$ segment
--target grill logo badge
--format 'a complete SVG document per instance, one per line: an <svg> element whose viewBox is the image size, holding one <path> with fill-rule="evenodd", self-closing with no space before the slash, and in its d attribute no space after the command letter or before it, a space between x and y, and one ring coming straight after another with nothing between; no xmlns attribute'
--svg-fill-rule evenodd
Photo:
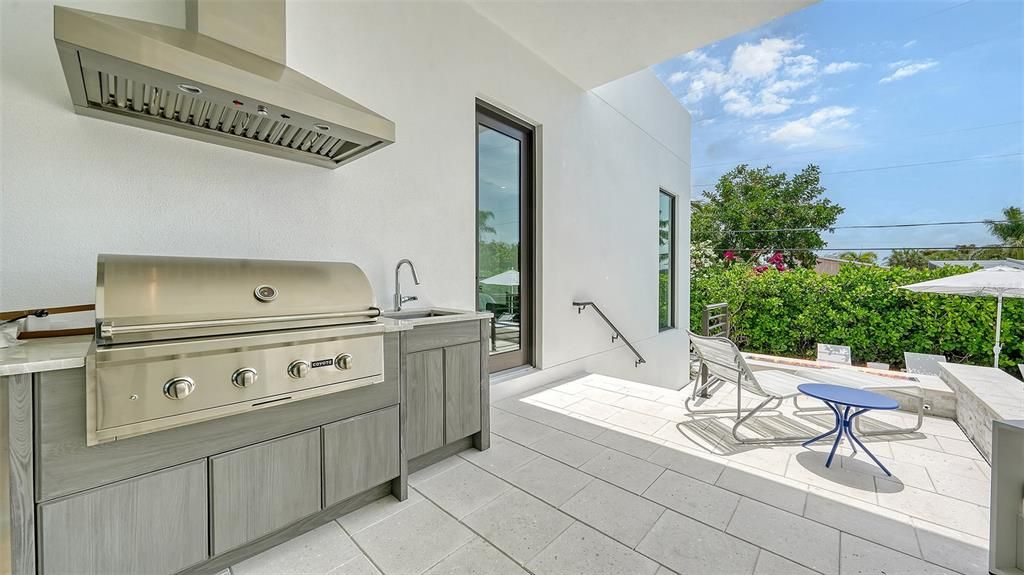
<svg viewBox="0 0 1024 575"><path fill-rule="evenodd" d="M317 368L321 367L334 366L334 358L330 359L325 359L312 361L310 364L311 368Z"/></svg>

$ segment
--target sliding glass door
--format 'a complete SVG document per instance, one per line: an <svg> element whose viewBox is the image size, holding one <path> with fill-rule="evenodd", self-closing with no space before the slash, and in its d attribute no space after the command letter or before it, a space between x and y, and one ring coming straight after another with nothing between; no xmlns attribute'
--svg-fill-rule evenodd
<svg viewBox="0 0 1024 575"><path fill-rule="evenodd" d="M492 312L490 366L492 372L532 364L533 295L533 173L532 128L482 103L477 105L477 298L479 310Z"/></svg>

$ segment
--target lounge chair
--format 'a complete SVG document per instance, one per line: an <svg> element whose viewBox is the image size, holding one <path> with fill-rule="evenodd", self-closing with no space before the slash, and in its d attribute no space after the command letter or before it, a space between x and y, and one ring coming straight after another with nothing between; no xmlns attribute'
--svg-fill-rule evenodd
<svg viewBox="0 0 1024 575"><path fill-rule="evenodd" d="M692 414L735 413L737 420L732 430L733 437L740 443L751 444L803 441L809 438L804 436L791 436L767 438L747 438L740 435L738 430L763 408L777 409L785 399L798 397L801 393L796 386L805 383L810 383L814 381L779 370L766 370L754 372L750 369L741 353L732 341L721 337L707 337L688 332L692 348L699 358L698 374L706 368L708 376L705 380L698 378L689 397L684 403L685 408ZM693 402L700 398L706 398L711 387L722 382L736 383L737 404L735 409L694 409ZM765 399L752 409L743 409L742 394L744 390Z"/></svg>
<svg viewBox="0 0 1024 575"><path fill-rule="evenodd" d="M852 351L850 347L841 345L825 344L817 343L817 361L822 362L843 364L844 365L852 365Z"/></svg>
<svg viewBox="0 0 1024 575"><path fill-rule="evenodd" d="M884 370L889 370L891 366L887 363L881 362L872 362L868 361L870 362L866 362L866 367L873 369Z"/></svg>
<svg viewBox="0 0 1024 575"><path fill-rule="evenodd" d="M939 363L944 363L948 360L942 355L906 352L904 354L906 369L907 373L940 376Z"/></svg>

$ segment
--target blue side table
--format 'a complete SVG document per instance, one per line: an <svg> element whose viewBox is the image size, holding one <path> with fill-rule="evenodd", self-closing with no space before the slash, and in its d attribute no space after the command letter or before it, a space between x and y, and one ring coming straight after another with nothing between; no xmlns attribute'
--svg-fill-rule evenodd
<svg viewBox="0 0 1024 575"><path fill-rule="evenodd" d="M804 447L836 433L836 437L826 463L826 467L830 467L836 452L844 434L851 440L854 456L858 445L888 476L893 475L867 448L854 434L854 418L873 409L884 410L893 410L898 408L898 402L881 394L859 389L830 384L802 384L797 387L803 394L821 400L834 412L836 419L835 428L803 443Z"/></svg>

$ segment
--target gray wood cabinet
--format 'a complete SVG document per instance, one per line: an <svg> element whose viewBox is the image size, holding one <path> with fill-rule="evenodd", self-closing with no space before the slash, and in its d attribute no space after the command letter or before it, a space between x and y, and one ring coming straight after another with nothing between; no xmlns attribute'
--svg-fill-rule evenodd
<svg viewBox="0 0 1024 575"><path fill-rule="evenodd" d="M444 432L444 349L440 348L407 354L405 364L407 379L407 406L408 412L406 441L409 458L413 458L443 446L445 437Z"/></svg>
<svg viewBox="0 0 1024 575"><path fill-rule="evenodd" d="M315 429L218 455L210 458L211 506L211 534L214 554L222 553L277 530L321 509L321 446L319 429Z"/></svg>
<svg viewBox="0 0 1024 575"><path fill-rule="evenodd" d="M323 475L325 505L332 505L394 478L400 474L399 406L392 406L387 408L327 425L322 428L323 437L324 469Z"/></svg>
<svg viewBox="0 0 1024 575"><path fill-rule="evenodd" d="M482 363L486 355L482 322L473 321L419 326L403 335L403 375L406 385L406 446L410 460L457 442L482 431L483 427L482 397L486 382Z"/></svg>
<svg viewBox="0 0 1024 575"><path fill-rule="evenodd" d="M207 522L207 477L206 460L201 460L49 502L40 505L41 538L39 550L41 573L57 575L91 575L173 573L206 559L208 555Z"/></svg>
<svg viewBox="0 0 1024 575"><path fill-rule="evenodd" d="M444 401L445 443L448 444L478 432L481 428L481 344L476 342L444 348Z"/></svg>

